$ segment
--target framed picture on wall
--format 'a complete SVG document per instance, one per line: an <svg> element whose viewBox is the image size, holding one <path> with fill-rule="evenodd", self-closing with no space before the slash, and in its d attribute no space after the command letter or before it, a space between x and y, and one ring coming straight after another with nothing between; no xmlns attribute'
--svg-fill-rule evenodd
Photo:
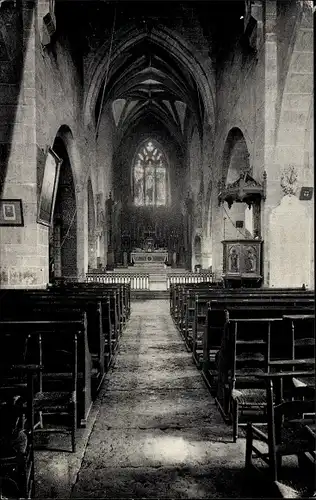
<svg viewBox="0 0 316 500"><path fill-rule="evenodd" d="M0 202L0 226L23 226L24 224L23 218L22 201L21 199L2 199Z"/></svg>
<svg viewBox="0 0 316 500"><path fill-rule="evenodd" d="M60 168L62 161L50 147L47 152L42 183L39 200L37 222L44 225L51 226L53 218L55 201L56 197L59 177Z"/></svg>

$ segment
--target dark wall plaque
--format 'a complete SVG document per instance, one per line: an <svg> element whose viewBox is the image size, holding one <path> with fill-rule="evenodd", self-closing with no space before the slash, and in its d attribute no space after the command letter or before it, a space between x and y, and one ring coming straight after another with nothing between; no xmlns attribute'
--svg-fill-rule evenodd
<svg viewBox="0 0 316 500"><path fill-rule="evenodd" d="M312 199L313 193L313 187L302 187L301 190L300 194L299 199L302 200L308 201Z"/></svg>

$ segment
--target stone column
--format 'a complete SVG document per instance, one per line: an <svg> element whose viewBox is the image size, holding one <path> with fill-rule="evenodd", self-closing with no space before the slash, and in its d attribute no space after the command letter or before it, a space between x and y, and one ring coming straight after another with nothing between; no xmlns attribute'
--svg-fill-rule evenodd
<svg viewBox="0 0 316 500"><path fill-rule="evenodd" d="M267 193L265 202L262 205L262 222L264 246L264 258L263 265L264 285L269 285L269 217L271 210L276 204L276 200L279 200L280 196L279 176L274 164L275 144L276 110L276 105L278 88L277 47L277 36L276 32L277 12L277 4L276 0L267 0L264 4L264 27L262 43L259 48L258 58L257 89L257 141L256 150L257 164L256 166L257 174L261 179L265 169L267 173Z"/></svg>
<svg viewBox="0 0 316 500"><path fill-rule="evenodd" d="M279 283L289 287L303 285L298 281L304 279L304 283L310 285L311 262L309 249L312 245L313 237L308 224L305 226L305 220L301 220L299 214L312 222L313 216L307 207L308 202L301 200L292 200L291 207L301 207L293 210L292 221L284 220L284 227L289 227L287 243L280 246L273 244L281 238L279 228L283 218L282 211L287 205L283 197L289 195L299 198L304 179L304 145L309 112L312 100L313 90L313 21L312 10L304 3L292 2L289 10L278 19L278 29L280 33L278 52L278 66L277 68L276 15L275 1L266 2L265 67L265 166L267 173L267 197L264 207L264 251L265 259L264 266L265 284L269 286L276 285L277 264L292 254L292 263L288 263L288 276L286 280L280 278ZM304 274L298 272L293 262L299 258ZM281 43L282 36L281 29L287 27L286 44ZM293 217L295 217L297 229L293 230L295 226ZM304 237L301 228L305 227Z"/></svg>
<svg viewBox="0 0 316 500"><path fill-rule="evenodd" d="M202 255L201 253L202 261L202 268L205 269L209 269L212 265L212 240L210 236L204 236L202 239Z"/></svg>
<svg viewBox="0 0 316 500"><path fill-rule="evenodd" d="M88 209L87 190L86 188L77 186L76 189L77 217L77 276L80 281L85 281L86 273L88 269Z"/></svg>
<svg viewBox="0 0 316 500"><path fill-rule="evenodd" d="M212 206L212 211L211 215L212 219L212 230L211 234L212 244L212 269L216 280L220 280L222 276L223 270L223 249L222 240L224 240L224 236L225 228L226 221L223 222L224 216L223 205L219 203L217 198L219 189L213 189Z"/></svg>

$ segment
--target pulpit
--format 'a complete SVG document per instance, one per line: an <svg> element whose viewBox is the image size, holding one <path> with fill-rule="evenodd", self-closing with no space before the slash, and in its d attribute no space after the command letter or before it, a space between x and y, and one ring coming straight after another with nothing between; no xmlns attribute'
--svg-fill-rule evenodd
<svg viewBox="0 0 316 500"><path fill-rule="evenodd" d="M245 203L249 208L253 207L254 218L252 230L253 239L245 237L244 239L226 239L222 241L223 245L223 279L226 287L260 287L263 279L261 256L263 243L260 237L261 232L260 219L261 201L266 199L266 172L263 173L263 179L262 183L256 182L247 169L241 172L240 176L235 182L225 185L224 179L219 184L219 193L218 197L219 203L227 202L229 210L234 203Z"/></svg>
<svg viewBox="0 0 316 500"><path fill-rule="evenodd" d="M225 287L237 287L244 286L251 287L260 286L262 281L261 262L261 255L262 241L257 239L248 239L242 240L239 239L235 240L227 240L223 241L223 276Z"/></svg>

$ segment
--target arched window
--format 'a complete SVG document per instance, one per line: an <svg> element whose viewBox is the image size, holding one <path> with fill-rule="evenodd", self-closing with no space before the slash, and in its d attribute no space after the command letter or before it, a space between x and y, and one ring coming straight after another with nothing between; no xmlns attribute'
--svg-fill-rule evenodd
<svg viewBox="0 0 316 500"><path fill-rule="evenodd" d="M156 142L148 139L146 142L142 144L135 156L133 170L133 190L134 204L138 206L162 206L167 204L167 164L165 156Z"/></svg>

